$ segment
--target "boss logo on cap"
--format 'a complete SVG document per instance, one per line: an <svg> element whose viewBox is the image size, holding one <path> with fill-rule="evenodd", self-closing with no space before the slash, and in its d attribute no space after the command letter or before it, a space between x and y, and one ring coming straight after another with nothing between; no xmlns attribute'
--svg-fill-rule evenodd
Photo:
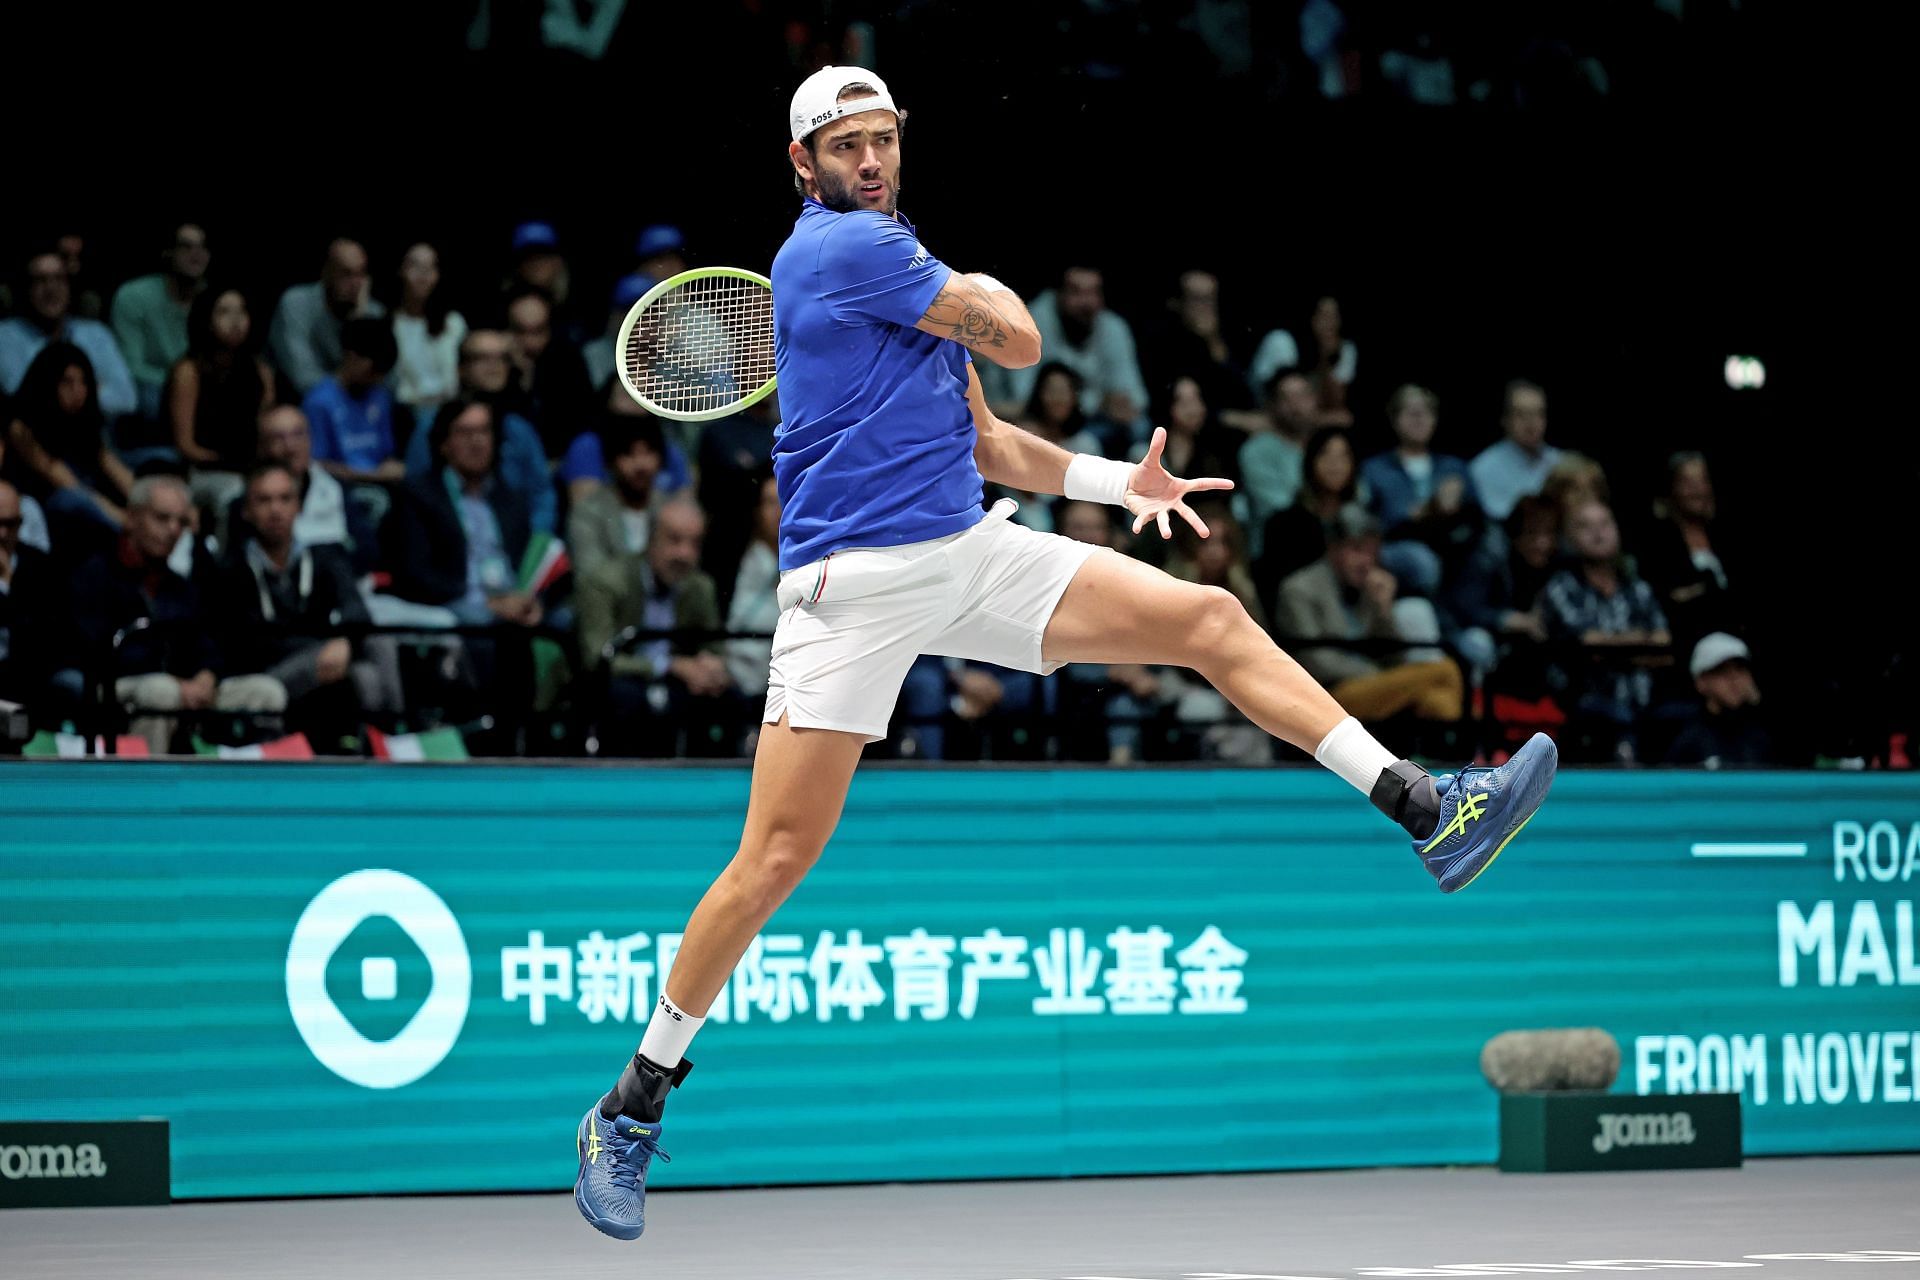
<svg viewBox="0 0 1920 1280"><path fill-rule="evenodd" d="M809 121L810 125L816 126L833 118L836 113L834 110L829 110L816 115Z"/></svg>

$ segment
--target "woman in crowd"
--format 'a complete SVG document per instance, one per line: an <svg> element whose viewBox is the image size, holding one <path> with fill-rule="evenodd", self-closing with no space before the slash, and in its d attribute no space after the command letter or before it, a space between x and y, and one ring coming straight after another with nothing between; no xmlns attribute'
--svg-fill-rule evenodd
<svg viewBox="0 0 1920 1280"><path fill-rule="evenodd" d="M188 314L188 352L170 368L162 397L175 447L191 468L194 503L221 518L243 487L243 475L256 459L259 417L274 403L272 374L256 351L247 300L236 288L203 289Z"/></svg>
<svg viewBox="0 0 1920 1280"><path fill-rule="evenodd" d="M80 553L109 539L125 525L124 502L134 480L130 469L108 443L92 362L77 346L60 340L44 346L26 370L12 407L7 458L10 481L45 507L55 547Z"/></svg>
<svg viewBox="0 0 1920 1280"><path fill-rule="evenodd" d="M399 292L391 316L399 357L390 379L396 401L410 408L421 430L439 408L458 393L459 350L469 328L462 314L449 308L448 291L442 287L440 257L434 245L422 241L409 247L401 261L398 273Z"/></svg>

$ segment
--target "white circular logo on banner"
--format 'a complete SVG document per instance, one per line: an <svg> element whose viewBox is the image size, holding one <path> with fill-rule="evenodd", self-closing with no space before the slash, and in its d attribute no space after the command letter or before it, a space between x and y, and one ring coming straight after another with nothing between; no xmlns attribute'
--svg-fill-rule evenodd
<svg viewBox="0 0 1920 1280"><path fill-rule="evenodd" d="M285 964L288 1005L302 1039L321 1064L348 1081L372 1089L400 1088L424 1076L443 1060L459 1038L470 1003L471 959L455 916L438 896L419 880L392 870L364 870L345 875L325 887L306 907L295 926ZM433 982L425 1003L397 1035L386 1041L371 1041L353 1026L326 991L326 968L334 953L359 924L374 916L386 916L400 926L427 957ZM363 974L383 973L391 984L392 960L363 968Z"/></svg>

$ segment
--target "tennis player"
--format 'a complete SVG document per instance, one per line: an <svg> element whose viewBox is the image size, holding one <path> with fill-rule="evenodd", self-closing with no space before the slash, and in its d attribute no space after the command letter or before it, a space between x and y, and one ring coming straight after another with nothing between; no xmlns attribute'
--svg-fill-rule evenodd
<svg viewBox="0 0 1920 1280"><path fill-rule="evenodd" d="M959 657L1047 675L1067 662L1169 664L1195 669L1265 731L1313 755L1402 827L1443 892L1463 888L1489 864L1542 803L1558 763L1551 740L1538 735L1505 765L1436 778L1381 745L1253 622L1230 592L1185 582L1126 556L1011 523L1011 501L983 511L982 482L1121 506L1168 538L1174 517L1208 533L1185 499L1230 481L1172 477L1160 463L1166 433L1157 429L1139 465L1069 453L991 415L972 361L1022 368L1039 361L1040 339L1025 305L991 276L955 272L927 250L898 210L903 116L880 77L860 67L829 67L807 78L791 100L789 157L804 204L772 268L776 366L783 417L773 459L782 500L780 610L745 827L737 853L696 908L639 1048L614 1087L581 1119L576 1204L594 1228L623 1239L642 1234L646 1170L658 1146L667 1094L687 1077L686 1049L751 941L811 868L834 830L863 746L883 737L907 670L919 654Z"/></svg>

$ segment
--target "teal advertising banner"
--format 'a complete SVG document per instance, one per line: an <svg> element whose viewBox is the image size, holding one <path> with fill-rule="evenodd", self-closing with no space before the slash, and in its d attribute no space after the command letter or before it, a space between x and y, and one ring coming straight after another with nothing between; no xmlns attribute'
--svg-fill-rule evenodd
<svg viewBox="0 0 1920 1280"><path fill-rule="evenodd" d="M755 943L692 1051L699 1067L668 1113L663 1186L1492 1162L1498 1103L1476 1069L1481 1044L1507 1028L1599 1025L1621 1041L1623 1093L1741 1092L1748 1154L1920 1150L1920 993L1913 902L1920 866L1920 782L1901 775L1574 773L1493 872L1460 896L1441 896L1394 831L1348 788L1320 771L1037 769L864 771L822 864ZM178 1197L552 1188L571 1183L574 1124L632 1051L690 909L737 843L749 776L738 768L157 763L24 764L0 769L0 1120L74 1122L138 1115L170 1120Z"/></svg>

